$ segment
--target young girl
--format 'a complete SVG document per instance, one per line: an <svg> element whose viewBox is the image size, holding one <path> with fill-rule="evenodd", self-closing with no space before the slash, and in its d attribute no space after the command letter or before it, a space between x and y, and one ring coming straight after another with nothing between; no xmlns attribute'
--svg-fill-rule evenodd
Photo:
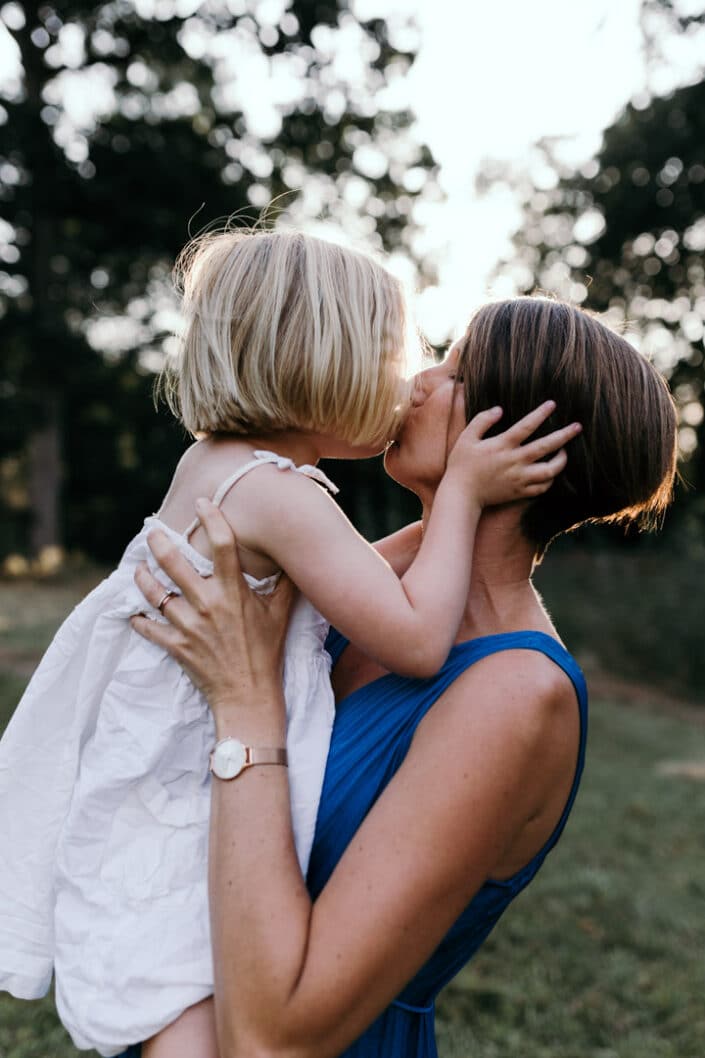
<svg viewBox="0 0 705 1058"><path fill-rule="evenodd" d="M184 454L162 507L130 544L117 570L80 604L60 629L19 705L0 747L0 985L22 999L44 994L55 969L57 1008L76 1045L109 1056L156 1034L213 990L206 879L210 770L221 780L234 779L247 765L289 765L294 833L302 871L307 869L334 710L324 638L329 621L383 665L403 675L430 677L442 664L455 637L468 591L474 534L481 507L541 494L566 461L563 453L536 464L570 437L566 430L529 444L520 444L553 410L549 403L503 435L482 439L501 414L497 409L476 416L453 449L419 555L400 581L381 555L359 536L322 487L335 488L314 465L320 457L366 456L378 451L393 434L406 393L403 377L408 317L400 285L370 258L300 234L224 232L200 240L183 255L187 328L171 402L188 430L202 438ZM129 618L147 606L132 580L137 564L152 561L146 534L158 526L203 577L213 572L205 535L192 511L200 496L212 496L237 533L241 561L253 590L272 591L283 569L302 591L289 628L284 679L288 711L287 747L247 746L229 738L215 748L213 718L200 694L166 653L132 631ZM165 594L150 616L159 621L175 586L161 575Z"/></svg>

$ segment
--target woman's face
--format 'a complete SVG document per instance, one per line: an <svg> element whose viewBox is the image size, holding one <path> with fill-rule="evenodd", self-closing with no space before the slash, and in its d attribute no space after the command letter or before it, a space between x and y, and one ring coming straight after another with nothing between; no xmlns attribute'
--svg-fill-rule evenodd
<svg viewBox="0 0 705 1058"><path fill-rule="evenodd" d="M399 483L415 491L421 488L436 488L445 470L448 454L466 424L464 406L464 388L458 372L459 353L457 347L451 347L445 360L419 373L414 380L410 409L393 444L386 451L384 465L388 474Z"/></svg>

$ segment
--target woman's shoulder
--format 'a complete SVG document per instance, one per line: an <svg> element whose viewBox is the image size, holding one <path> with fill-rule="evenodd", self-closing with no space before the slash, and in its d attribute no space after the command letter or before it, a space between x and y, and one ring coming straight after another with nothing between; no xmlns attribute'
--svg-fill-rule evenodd
<svg viewBox="0 0 705 1058"><path fill-rule="evenodd" d="M500 689L503 693L517 696L523 702L538 705L550 703L575 706L576 698L581 709L587 705L587 690L584 676L577 662L556 634L540 629L526 629L478 637L458 644L453 648L449 662L453 662L457 671L458 690L469 687L483 691Z"/></svg>
<svg viewBox="0 0 705 1058"><path fill-rule="evenodd" d="M558 639L541 632L523 632L484 637L454 646L449 662L455 667L452 676L419 726L417 736L421 738L452 740L473 755L479 739L488 746L502 746L503 759L518 769L530 773L540 758L544 778L551 773L573 775L577 756L582 757L587 723L587 697L582 674L573 658Z"/></svg>
<svg viewBox="0 0 705 1058"><path fill-rule="evenodd" d="M511 827L511 839L490 872L492 878L510 878L548 848L560 831L575 794L583 767L586 729L585 700L571 673L554 661L550 644L543 650L514 646L489 653L464 669L442 693L419 726L416 736L422 753L437 757L444 747L453 746L453 753L465 762L465 768L459 768L454 782L451 769L447 776L448 796L461 801L466 774L480 772L483 778L477 795L479 808ZM556 639L556 658L571 657Z"/></svg>
<svg viewBox="0 0 705 1058"><path fill-rule="evenodd" d="M573 659L558 640L538 645L527 639L527 643L510 641L500 649L484 653L462 668L439 698L437 704L448 702L455 705L464 717L485 718L488 712L501 716L514 732L543 734L552 730L558 714L569 712L572 716L576 711L576 696L580 699L575 678L579 671ZM477 651L478 641L470 641Z"/></svg>

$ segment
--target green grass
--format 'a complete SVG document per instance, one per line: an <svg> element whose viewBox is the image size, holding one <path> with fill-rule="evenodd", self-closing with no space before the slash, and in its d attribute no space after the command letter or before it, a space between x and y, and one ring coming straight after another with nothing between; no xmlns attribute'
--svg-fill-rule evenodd
<svg viewBox="0 0 705 1058"><path fill-rule="evenodd" d="M631 547L592 549L565 537L553 545L533 578L565 642L586 665L646 683L705 704L705 628L702 587L705 582L705 548L680 552L672 542L669 550L643 538Z"/></svg>
<svg viewBox="0 0 705 1058"><path fill-rule="evenodd" d="M64 575L43 581L30 579L0 581L0 650L16 650L36 657L45 649L59 624L76 604L97 584L105 573L96 567L69 572Z"/></svg>
<svg viewBox="0 0 705 1058"><path fill-rule="evenodd" d="M661 776L658 766L665 761L696 761L705 766L705 729L697 717L690 721L604 702L592 703L588 764L578 801L563 839L532 886L516 901L478 956L445 991L438 1006L442 1058L702 1058L705 1053L705 960L703 837L705 830L705 789L691 779Z"/></svg>
<svg viewBox="0 0 705 1058"><path fill-rule="evenodd" d="M661 773L663 762L696 762L705 767L705 714L627 707L610 700L593 702L588 759L583 786L564 838L528 891L511 908L476 958L443 993L438 1004L438 1033L441 1058L703 1058L705 1054L705 914L704 836L705 832L705 786L695 780ZM25 681L21 670L45 644L57 622L89 585L65 583L2 586L0 612L0 727L9 718ZM0 993L0 1058L79 1058L57 1020L51 998L27 1004Z"/></svg>

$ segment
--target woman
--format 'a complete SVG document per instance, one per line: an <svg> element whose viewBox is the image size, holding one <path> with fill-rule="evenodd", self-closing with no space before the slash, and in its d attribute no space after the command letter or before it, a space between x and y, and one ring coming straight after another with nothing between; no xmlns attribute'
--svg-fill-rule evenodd
<svg viewBox="0 0 705 1058"><path fill-rule="evenodd" d="M676 415L667 388L657 372L627 343L581 310L545 299L523 298L484 307L445 361L418 376L410 415L384 461L391 476L418 494L427 519L449 450L469 418L482 407L498 403L512 423L544 399L554 398L561 421L581 421L584 433L571 444L567 467L544 497L483 511L475 543L473 581L456 644L437 677L419 682L391 675L331 633L337 715L306 888L297 865L291 834L286 770L278 767L248 767L233 781L213 781L210 864L217 1042L210 999L175 1022L171 1056L188 1055L378 1058L434 1056L433 999L439 990L475 952L516 894L527 886L562 832L576 793L584 758L587 701L583 679L531 585L530 575L552 538L587 520L653 524L671 499L676 455ZM194 576L165 538L156 533L151 544L160 563L185 592L166 609L172 628L135 618L137 629L172 652L208 695L219 739L233 737L252 747L282 747L285 732L279 670L286 598L275 599L270 612L242 589L231 531L210 504L198 511L213 543L217 575L207 583ZM397 571L406 567L418 547L420 528L413 525L381 545ZM137 582L154 605L163 591L144 569ZM234 656L230 645L248 636L248 654ZM162 1058L146 1044L144 1058Z"/></svg>

